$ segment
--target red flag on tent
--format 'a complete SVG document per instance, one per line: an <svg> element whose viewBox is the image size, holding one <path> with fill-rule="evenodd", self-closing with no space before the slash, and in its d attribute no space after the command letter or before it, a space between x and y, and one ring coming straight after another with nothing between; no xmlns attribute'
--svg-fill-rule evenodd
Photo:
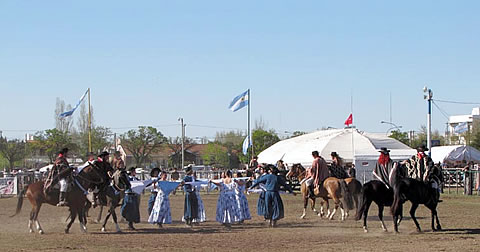
<svg viewBox="0 0 480 252"><path fill-rule="evenodd" d="M344 124L348 126L352 124L353 124L353 115L352 112L346 120Z"/></svg>

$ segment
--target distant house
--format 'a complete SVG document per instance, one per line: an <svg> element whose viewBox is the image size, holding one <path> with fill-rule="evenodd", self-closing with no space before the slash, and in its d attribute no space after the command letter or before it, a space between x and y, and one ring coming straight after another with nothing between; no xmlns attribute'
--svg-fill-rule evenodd
<svg viewBox="0 0 480 252"><path fill-rule="evenodd" d="M161 147L150 155L149 159L145 161L144 165L149 168L154 167L158 167L162 169L173 168L180 168L181 164L181 151L176 152L166 145ZM207 144L194 144L186 146L185 151L184 164L204 165L203 157L206 152ZM133 155L130 151L125 148L123 148L121 144L117 145L117 150L121 152L124 159L127 167L134 166L135 164L135 160ZM110 151L113 152L114 148ZM227 151L226 147L224 151Z"/></svg>
<svg viewBox="0 0 480 252"><path fill-rule="evenodd" d="M449 117L448 128L448 133L451 137L448 139L450 144L466 144L466 138L462 135L463 131L472 131L474 126L480 122L480 107L472 108L472 113L469 115L455 115ZM463 124L463 130L460 129Z"/></svg>

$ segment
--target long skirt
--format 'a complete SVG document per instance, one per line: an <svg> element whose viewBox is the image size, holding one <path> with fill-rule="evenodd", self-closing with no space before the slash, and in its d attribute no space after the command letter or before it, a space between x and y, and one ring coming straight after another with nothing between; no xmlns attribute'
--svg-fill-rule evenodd
<svg viewBox="0 0 480 252"><path fill-rule="evenodd" d="M140 213L138 204L139 200L138 195L134 193L126 193L124 199L123 204L121 208L121 215L129 222L139 223L140 221Z"/></svg>
<svg viewBox="0 0 480 252"><path fill-rule="evenodd" d="M154 224L160 223L161 224L171 224L172 220L170 207L169 196L164 194L160 192L157 196L151 213L149 216L148 222Z"/></svg>
<svg viewBox="0 0 480 252"><path fill-rule="evenodd" d="M197 218L193 219L192 222L197 223L205 222L206 220L206 214L204 206L203 201L200 196L200 193L197 191L195 191L197 197L198 207L198 213ZM182 218L182 222L185 222L185 218L183 216Z"/></svg>
<svg viewBox="0 0 480 252"><path fill-rule="evenodd" d="M251 215L249 210L248 201L244 193L242 192L240 192L236 194L236 198L239 209L240 209L241 217L239 221L245 220L249 220L251 219Z"/></svg>
<svg viewBox="0 0 480 252"><path fill-rule="evenodd" d="M198 201L195 192L185 192L185 196L184 213L184 219L190 221L194 220L194 219L198 218Z"/></svg>
<svg viewBox="0 0 480 252"><path fill-rule="evenodd" d="M229 224L243 220L242 217L241 213L236 200L235 193L233 192L230 192L226 193L221 193L217 202L216 217L216 221L220 223L229 223Z"/></svg>
<svg viewBox="0 0 480 252"><path fill-rule="evenodd" d="M264 214L265 219L278 220L284 218L284 208L282 200L278 191L267 191L265 194L265 199L266 207L265 216Z"/></svg>
<svg viewBox="0 0 480 252"><path fill-rule="evenodd" d="M157 196L157 193L151 193L151 194L148 201L148 215L150 216L151 213Z"/></svg>
<svg viewBox="0 0 480 252"><path fill-rule="evenodd" d="M257 214L260 216L264 216L265 214L266 205L265 204L265 191L263 191L259 194L259 198L257 202Z"/></svg>

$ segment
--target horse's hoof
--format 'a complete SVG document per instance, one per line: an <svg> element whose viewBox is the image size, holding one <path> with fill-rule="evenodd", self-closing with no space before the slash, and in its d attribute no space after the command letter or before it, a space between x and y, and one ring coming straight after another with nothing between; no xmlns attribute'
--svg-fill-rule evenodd
<svg viewBox="0 0 480 252"><path fill-rule="evenodd" d="M416 229L417 233L422 233L421 229L419 228Z"/></svg>
<svg viewBox="0 0 480 252"><path fill-rule="evenodd" d="M437 225L437 230L440 231L442 230L442 227L439 225Z"/></svg>
<svg viewBox="0 0 480 252"><path fill-rule="evenodd" d="M387 233L389 231L387 229L383 229L383 232Z"/></svg>
<svg viewBox="0 0 480 252"><path fill-rule="evenodd" d="M305 219L305 215L301 215L303 216L300 216L300 219Z"/></svg>
<svg viewBox="0 0 480 252"><path fill-rule="evenodd" d="M363 228L364 232L364 233L368 233L368 229L365 227Z"/></svg>
<svg viewBox="0 0 480 252"><path fill-rule="evenodd" d="M106 232L106 229L103 227L102 226L101 232Z"/></svg>
<svg viewBox="0 0 480 252"><path fill-rule="evenodd" d="M30 233L34 233L34 230L30 229L29 232Z"/></svg>
<svg viewBox="0 0 480 252"><path fill-rule="evenodd" d="M68 234L70 232L68 231L70 230L66 229L64 230L65 234Z"/></svg>
<svg viewBox="0 0 480 252"><path fill-rule="evenodd" d="M39 234L44 234L44 231L43 230L39 230Z"/></svg>

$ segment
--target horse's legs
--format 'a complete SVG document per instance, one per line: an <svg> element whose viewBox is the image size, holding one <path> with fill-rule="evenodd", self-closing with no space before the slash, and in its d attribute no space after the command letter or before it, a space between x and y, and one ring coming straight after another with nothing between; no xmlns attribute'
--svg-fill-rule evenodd
<svg viewBox="0 0 480 252"><path fill-rule="evenodd" d="M436 225L437 230L442 230L442 228L439 221L438 214L436 209L434 209L434 214L436 218L437 226Z"/></svg>
<svg viewBox="0 0 480 252"><path fill-rule="evenodd" d="M103 205L100 205L100 211L96 220L95 219L96 223L100 223L101 221L101 219L103 211Z"/></svg>
<svg viewBox="0 0 480 252"><path fill-rule="evenodd" d="M113 206L110 208L113 220L116 226L116 232L119 233L121 232L121 230L118 224L117 219L116 213L115 211L115 207ZM115 205L116 207L116 204Z"/></svg>
<svg viewBox="0 0 480 252"><path fill-rule="evenodd" d="M79 221L80 229L82 233L87 233L86 223L87 223L86 213L86 209L82 208L79 211L78 217Z"/></svg>
<svg viewBox="0 0 480 252"><path fill-rule="evenodd" d="M330 215L329 217L327 214L327 219L328 217L331 221L332 220L339 206L339 203L341 203L338 198L333 198L332 200L334 201L335 205L333 210Z"/></svg>
<svg viewBox="0 0 480 252"><path fill-rule="evenodd" d="M388 231L385 225L383 218L384 205L380 205L382 204L378 205L378 216L381 222L382 228L384 232L387 232Z"/></svg>
<svg viewBox="0 0 480 252"><path fill-rule="evenodd" d="M44 232L38 220L38 216L41 206L41 204L37 203L37 205L33 214L33 221L35 222L37 231L40 233L38 234L44 234Z"/></svg>
<svg viewBox="0 0 480 252"><path fill-rule="evenodd" d="M31 211L30 214L28 226L29 228L29 232L32 233L34 232L34 228L33 224L35 215L36 207L37 206L33 206Z"/></svg>
<svg viewBox="0 0 480 252"><path fill-rule="evenodd" d="M306 209L308 205L308 196L304 195L303 197L304 203L303 214L299 217L302 219L304 219L306 215Z"/></svg>
<svg viewBox="0 0 480 252"><path fill-rule="evenodd" d="M71 226L77 217L77 213L78 214L76 209L72 209L71 207L70 211L70 215L71 215L70 221L67 225L64 231L65 231L66 235L67 234L69 233L69 230ZM82 221L80 220L79 220L80 222Z"/></svg>
<svg viewBox="0 0 480 252"><path fill-rule="evenodd" d="M415 216L416 209L417 209L419 205L415 203L412 203L412 208L411 206L410 213L411 217L413 220L417 228L417 231L420 232L421 232L421 229L419 224Z"/></svg>
<svg viewBox="0 0 480 252"><path fill-rule="evenodd" d="M111 213L110 209L105 217L105 219L103 223L101 231L104 232L106 232L106 228L105 227L108 220L111 214Z"/></svg>
<svg viewBox="0 0 480 252"><path fill-rule="evenodd" d="M316 209L315 207L316 203L316 199L314 198L309 199L311 200L311 206L312 212L313 210L315 214L319 216L320 216L320 214ZM321 205L322 207L322 204Z"/></svg>
<svg viewBox="0 0 480 252"><path fill-rule="evenodd" d="M365 208L363 214L363 228L365 233L367 233L368 232L367 221L368 214L369 208L372 202L371 200L367 198L365 204Z"/></svg>

